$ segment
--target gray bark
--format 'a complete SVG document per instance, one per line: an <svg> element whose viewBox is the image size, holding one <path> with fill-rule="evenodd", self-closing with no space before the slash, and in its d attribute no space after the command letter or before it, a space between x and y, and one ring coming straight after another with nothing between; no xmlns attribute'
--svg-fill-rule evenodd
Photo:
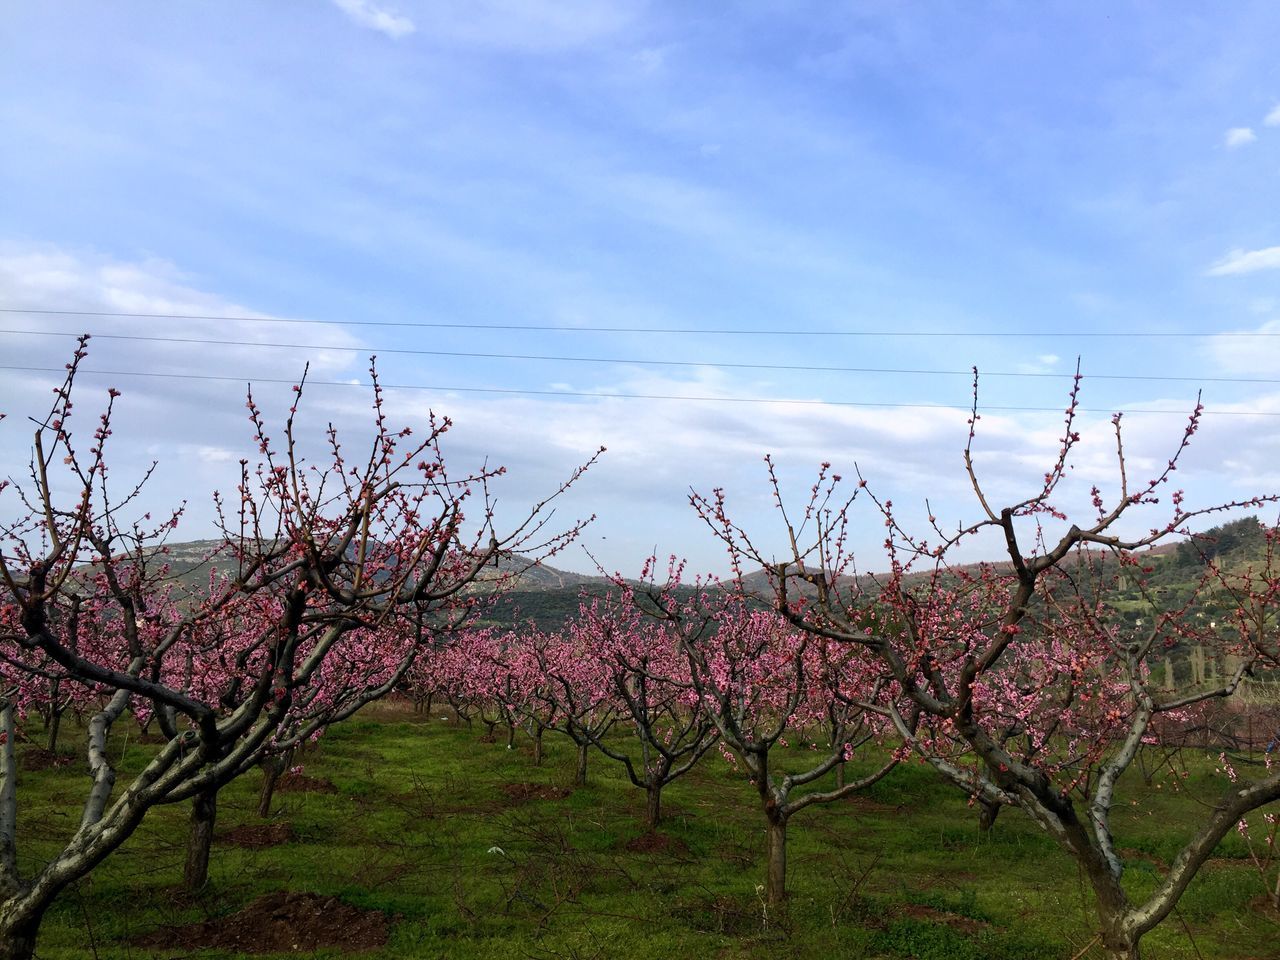
<svg viewBox="0 0 1280 960"><path fill-rule="evenodd" d="M787 819L783 817L769 820L767 831L766 903L772 905L781 904L786 898L786 857Z"/></svg>
<svg viewBox="0 0 1280 960"><path fill-rule="evenodd" d="M197 892L206 886L208 879L208 867L216 820L217 788L196 795L193 800L184 873L184 887L189 892Z"/></svg>
<svg viewBox="0 0 1280 960"><path fill-rule="evenodd" d="M6 905L0 905L0 960L33 960L37 937L44 910L21 907L12 910Z"/></svg>
<svg viewBox="0 0 1280 960"><path fill-rule="evenodd" d="M661 803L662 783L651 783L646 789L646 815L645 819L646 825L650 830L656 829L660 821L661 815Z"/></svg>

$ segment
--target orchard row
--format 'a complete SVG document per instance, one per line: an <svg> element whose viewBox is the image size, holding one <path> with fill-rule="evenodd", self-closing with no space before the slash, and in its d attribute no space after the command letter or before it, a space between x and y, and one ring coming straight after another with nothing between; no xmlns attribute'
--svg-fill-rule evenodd
<svg viewBox="0 0 1280 960"><path fill-rule="evenodd" d="M486 723L567 734L579 747L579 778L595 750L646 793L649 824L661 818L661 789L713 750L734 762L758 794L768 840L766 896L785 898L787 822L799 811L867 787L903 760L925 763L979 805L988 824L1003 806L1017 807L1044 829L1088 881L1097 907L1097 944L1110 957L1137 958L1142 936L1166 918L1224 835L1238 829L1255 843L1259 870L1271 871L1280 772L1267 765L1250 781L1224 755L1221 793L1155 887L1133 898L1111 825L1118 786L1138 756L1211 702L1231 701L1247 673L1277 665L1275 531L1267 531L1265 557L1249 568L1227 569L1206 556L1198 586L1171 608L1145 584L1144 548L1184 533L1199 515L1277 502L1274 494L1193 511L1169 482L1201 419L1194 412L1166 465L1144 484L1131 481L1116 417L1116 492L1093 491L1089 511L1073 521L1056 501L1076 448L1077 377L1057 454L1028 498L995 505L974 468L977 393L964 458L978 510L975 523L954 531L904 529L890 501L823 468L803 501L794 504L768 469L788 553L780 563L735 519L722 490L692 497L692 505L728 551L735 576L723 583L648 563L639 581L616 580L613 597L584 602L576 618L554 633L477 630L473 624L506 575L476 586L508 552L547 558L572 540L583 526L549 530L549 505L579 478L587 463L510 530L496 530L490 487L502 470L453 474L439 451L449 421L431 419L421 433L391 428L375 373L372 439L356 456L329 426L323 457L302 455L302 382L276 434L250 393L247 410L256 454L242 461L237 490L215 497L220 528L199 587L178 586L164 553L182 510L158 517L140 508L147 469L119 490L109 466L116 390L86 432L72 398L86 343L82 341L46 415L36 419L30 467L22 480L0 480L7 520L0 529L0 727L0 960L29 960L49 904L120 846L156 806L192 801L194 829L186 880L203 884L219 789L256 766L279 773L300 744L394 689L447 700ZM68 708L83 716L89 776L73 832L61 850L24 872L19 869L19 791L14 746L34 714L44 716L52 738ZM165 744L133 780L118 784L106 738L126 715L160 733ZM1178 691L1154 679L1170 649L1182 643L1231 658L1234 672ZM850 547L856 501L864 503L885 530L884 576L858 577ZM973 540L993 531L1007 547L1003 562L964 566L951 562ZM1120 581L1146 599L1150 613L1120 617L1110 602ZM1229 613L1219 625L1187 614L1208 590ZM850 783L843 766L864 748L884 761ZM809 764L780 763L777 745L807 744ZM1143 536L1121 536L1129 514L1147 515ZM743 585L762 570L767 589L748 595Z"/></svg>

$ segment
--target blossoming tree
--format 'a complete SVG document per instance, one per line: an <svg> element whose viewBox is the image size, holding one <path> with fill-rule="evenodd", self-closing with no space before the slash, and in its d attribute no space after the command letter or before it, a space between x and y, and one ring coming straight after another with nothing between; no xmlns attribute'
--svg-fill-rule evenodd
<svg viewBox="0 0 1280 960"><path fill-rule="evenodd" d="M624 594L583 604L571 629L574 643L600 665L592 669L612 695L619 725L635 737L625 746L616 738L603 736L608 727L580 725L578 729L608 758L623 765L631 784L646 792L645 824L651 831L660 824L662 789L690 771L718 739L716 727L693 687L687 661L658 622L644 615L629 599L629 589Z"/></svg>
<svg viewBox="0 0 1280 960"><path fill-rule="evenodd" d="M1280 774L1271 769L1255 781L1226 782L1155 888L1136 896L1124 885L1125 862L1117 847L1112 815L1118 787L1144 742L1157 735L1155 719L1234 692L1257 657L1241 657L1236 671L1219 681L1172 693L1153 680L1152 659L1178 641L1212 642L1183 608L1165 609L1156 591L1144 590L1142 550L1183 530L1199 514L1277 501L1274 495L1192 511L1177 490L1146 533L1126 534L1122 519L1139 512L1153 513L1201 421L1198 405L1165 467L1144 483L1132 482L1118 415L1113 420L1118 488L1109 504L1099 488L1092 491L1092 513L1074 521L1055 503L1080 438L1076 425L1079 375L1073 388L1058 452L1032 495L1003 507L993 506L973 464L978 415L976 398L963 460L979 509L977 522L947 533L933 519L926 535L913 534L901 524L890 500L877 497L862 479L851 495L841 494L841 481L825 466L798 514L788 511L771 463L768 470L789 547L782 562L762 549L731 517L722 491L692 498L695 508L728 547L736 567L757 563L767 571L776 608L803 631L871 651L922 717L916 733L898 709L888 715L911 748L970 796L1024 810L1075 860L1093 890L1099 922L1096 940L1111 958L1137 958L1142 937L1167 916L1221 839L1250 812L1280 799ZM889 573L873 586L851 574L850 525L860 495L884 530ZM952 561L963 546L990 530L1006 545L1007 562L966 569ZM1117 615L1107 602L1122 575L1136 581L1152 612L1136 625ZM1256 649L1264 642L1242 618L1245 648ZM1270 604L1274 596L1256 589L1250 594Z"/></svg>
<svg viewBox="0 0 1280 960"><path fill-rule="evenodd" d="M797 629L772 610L753 608L740 594L712 581L700 581L680 592L681 568L673 559L665 584L635 591L634 597L667 632L671 644L687 659L689 680L704 710L717 727L723 746L756 792L767 830L765 901L779 905L786 897L786 833L791 817L811 805L833 802L875 784L896 765L901 756L896 749L866 777L832 785L821 782L870 741L882 742L885 729L896 740L881 703L891 687L877 663L863 652ZM814 752L799 759L776 748L787 746L787 738L813 741Z"/></svg>
<svg viewBox="0 0 1280 960"><path fill-rule="evenodd" d="M395 687L422 648L424 635L466 613L467 586L499 550L555 551L580 529L545 536L546 500L507 536L496 533L488 490L500 469L453 477L438 448L449 421L432 419L421 437L388 428L381 389L375 384L371 443L361 456L348 454L332 425L325 431L327 455L310 461L300 440L300 383L277 444L251 394L248 402L258 462L242 461L238 491L217 501L221 520L219 573L205 590L175 603L166 596L161 549L182 514L130 520L147 476L117 492L109 455L118 392L113 389L87 443L74 428L73 390L88 338L82 338L47 415L36 423L28 478L0 480L7 519L0 528L0 736L0 959L30 959L42 917L57 896L121 845L155 806L213 795L218 787L253 767L271 750L299 741ZM28 712L55 679L61 689L82 689L89 718L84 734L89 776L78 823L60 850L25 873L20 870L15 740ZM126 711L154 713L170 737L136 777L121 786L107 746L112 727ZM470 538L465 512L475 505Z"/></svg>

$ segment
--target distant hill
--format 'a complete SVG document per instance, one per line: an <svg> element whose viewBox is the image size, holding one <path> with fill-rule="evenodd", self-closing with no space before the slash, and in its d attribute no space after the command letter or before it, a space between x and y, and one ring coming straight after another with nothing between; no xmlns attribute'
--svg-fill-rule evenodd
<svg viewBox="0 0 1280 960"><path fill-rule="evenodd" d="M501 554L495 566L486 567L473 590L491 589L490 582L515 575L511 584L482 615L482 622L506 628L530 622L543 629L556 629L576 613L581 595L602 596L614 587L609 577L572 572L517 554ZM1163 545L1140 553L1145 565L1153 568L1147 579L1162 601L1177 604L1190 595L1210 559L1227 572L1261 560L1265 553L1264 528L1256 517L1246 517L1197 534L1193 539ZM165 555L174 579L194 589L206 583L210 565L205 561L217 541L205 540L168 544ZM1139 617L1146 605L1134 584L1123 579L1109 602L1122 616ZM757 570L741 578L748 592L764 597L772 596L768 574ZM864 573L856 579L861 588L874 592L878 576ZM1210 597L1202 604L1211 612L1214 605ZM976 570L978 563L959 568ZM996 567L1007 567L1007 562L996 561Z"/></svg>
<svg viewBox="0 0 1280 960"><path fill-rule="evenodd" d="M611 583L607 577L596 575L588 575L562 570L544 562L537 561L519 554L501 553L495 564L481 571L480 580L490 580L513 575L517 578L517 589L522 592L531 592L565 590L576 590L586 587L598 587L603 590Z"/></svg>

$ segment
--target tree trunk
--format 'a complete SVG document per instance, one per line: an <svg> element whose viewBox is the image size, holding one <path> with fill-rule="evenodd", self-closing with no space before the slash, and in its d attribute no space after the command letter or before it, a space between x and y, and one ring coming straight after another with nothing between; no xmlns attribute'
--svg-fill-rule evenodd
<svg viewBox="0 0 1280 960"><path fill-rule="evenodd" d="M51 754L56 752L61 720L63 709L55 705L51 705L46 749Z"/></svg>
<svg viewBox="0 0 1280 960"><path fill-rule="evenodd" d="M1139 940L1142 934L1136 932L1125 921L1129 914L1129 906L1120 885L1106 874L1094 875L1090 872L1097 903L1097 910L1100 922L1100 938L1103 955L1110 960L1140 960Z"/></svg>
<svg viewBox="0 0 1280 960"><path fill-rule="evenodd" d="M27 914L15 922L5 918L0 921L0 960L33 960L38 931L43 915L42 909L33 915Z"/></svg>
<svg viewBox="0 0 1280 960"><path fill-rule="evenodd" d="M978 800L979 812L978 822L981 833L985 835L989 834L1000 812L1001 804L984 800Z"/></svg>
<svg viewBox="0 0 1280 960"><path fill-rule="evenodd" d="M284 756L266 760L262 765L264 776L257 811L259 816L264 819L269 817L275 788L284 771L286 761Z"/></svg>
<svg viewBox="0 0 1280 960"><path fill-rule="evenodd" d="M533 735L533 762L535 766L541 766L543 759L543 728L538 726Z"/></svg>
<svg viewBox="0 0 1280 960"><path fill-rule="evenodd" d="M196 795L193 800L187 854L184 872L184 886L188 892L197 892L206 885L208 877L208 866L216 816L217 790L213 789Z"/></svg>
<svg viewBox="0 0 1280 960"><path fill-rule="evenodd" d="M588 744L584 743L578 745L577 752L577 762L574 782L576 786L586 786L587 780Z"/></svg>
<svg viewBox="0 0 1280 960"><path fill-rule="evenodd" d="M507 724L508 737L507 738L507 749L512 751L515 747L515 737L516 729L515 724L508 719Z"/></svg>
<svg viewBox="0 0 1280 960"><path fill-rule="evenodd" d="M651 830L656 829L660 821L661 809L661 798L662 784L650 784L646 791L646 826Z"/></svg>
<svg viewBox="0 0 1280 960"><path fill-rule="evenodd" d="M768 850L766 872L766 902L771 905L781 904L786 898L786 841L787 819L781 818L776 820L770 820L768 826Z"/></svg>
<svg viewBox="0 0 1280 960"><path fill-rule="evenodd" d="M846 784L846 766L844 761L840 761L836 766L835 771L835 775L836 789L843 789Z"/></svg>
<svg viewBox="0 0 1280 960"><path fill-rule="evenodd" d="M1109 960L1141 960L1141 956L1137 942L1127 942L1127 937L1120 940L1110 940L1104 935L1102 943L1103 949L1103 956Z"/></svg>

